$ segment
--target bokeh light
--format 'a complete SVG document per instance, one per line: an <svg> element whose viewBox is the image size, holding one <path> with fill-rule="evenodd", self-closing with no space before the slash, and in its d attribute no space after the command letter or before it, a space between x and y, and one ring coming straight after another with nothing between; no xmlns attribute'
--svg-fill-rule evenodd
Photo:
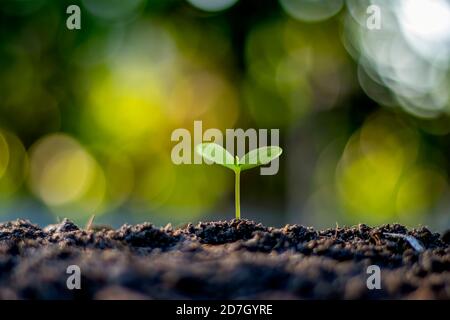
<svg viewBox="0 0 450 320"><path fill-rule="evenodd" d="M66 135L57 134L44 137L33 145L30 151L30 185L34 193L47 205L57 212L62 213L68 216L73 216L75 210L80 210L82 216L97 213L96 209L100 206L104 194L105 184L103 172L89 152L84 148L74 139ZM76 217L79 217L80 213L76 213Z"/></svg>
<svg viewBox="0 0 450 320"><path fill-rule="evenodd" d="M450 35L449 21L450 3L446 1L436 1L431 4L425 1L402 1L398 2L380 1L357 1L349 0L347 4L349 8L345 23L344 42L348 50L359 63L362 73L369 77L360 78L361 85L370 96L382 104L386 101L387 92L381 88L375 91L370 89L367 82L373 82L377 86L385 87L391 92L394 100L389 102L402 108L415 116L426 118L433 118L449 111L450 102L448 92L449 83L448 70L450 43L449 39ZM381 26L380 30L372 30L366 27L367 15L365 9L371 4L380 7Z"/></svg>
<svg viewBox="0 0 450 320"><path fill-rule="evenodd" d="M191 5L199 9L210 12L215 12L224 10L229 8L233 6L238 0L187 0Z"/></svg>
<svg viewBox="0 0 450 320"><path fill-rule="evenodd" d="M279 0L282 7L286 12L286 13L299 20L309 22L314 22L321 21L327 19L331 17L340 11L344 4L344 0Z"/></svg>
<svg viewBox="0 0 450 320"><path fill-rule="evenodd" d="M285 127L300 120L312 111L313 106L316 110L330 109L334 107L338 97L348 91L351 85L343 70L347 62L343 52L335 47L332 42L319 40L323 38L323 31L316 29L305 30L304 26L292 20L274 20L255 28L250 35L247 42L246 53L249 76L244 88L245 97L251 114L255 121L262 127Z"/></svg>
<svg viewBox="0 0 450 320"><path fill-rule="evenodd" d="M411 127L389 114L375 114L366 121L363 127L352 136L345 149L336 171L339 196L345 208L345 213L355 216L351 219L354 223L356 218L373 223L386 223L418 212L422 213L430 210L435 206L445 190L446 183L444 177L446 173L436 169L428 168L418 161L418 152L420 144L418 133ZM415 219L406 219L408 222Z"/></svg>
<svg viewBox="0 0 450 320"><path fill-rule="evenodd" d="M10 157L9 152L9 148L5 138L4 138L3 134L0 134L0 178L3 176L8 166Z"/></svg>
<svg viewBox="0 0 450 320"><path fill-rule="evenodd" d="M428 212L436 206L444 195L448 187L445 173L438 168L426 167L419 167L411 171L403 178L398 190L396 201L396 210L398 214L397 218L408 223L412 223Z"/></svg>
<svg viewBox="0 0 450 320"><path fill-rule="evenodd" d="M24 147L20 139L12 133L4 129L0 129L0 199L4 200L11 200L20 188L27 174L28 168L28 158Z"/></svg>
<svg viewBox="0 0 450 320"><path fill-rule="evenodd" d="M434 61L440 62L447 64L450 58L450 2L446 0L440 0L432 1L420 0L412 1L402 0L399 5L399 18L400 26L407 41L419 54L423 54L425 58Z"/></svg>

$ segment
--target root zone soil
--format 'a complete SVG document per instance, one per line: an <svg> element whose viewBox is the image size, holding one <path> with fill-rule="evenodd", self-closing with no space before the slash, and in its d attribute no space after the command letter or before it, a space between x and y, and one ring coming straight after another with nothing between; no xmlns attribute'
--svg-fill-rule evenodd
<svg viewBox="0 0 450 320"><path fill-rule="evenodd" d="M148 223L131 226L125 225L118 229L82 230L68 220L42 228L23 220L0 224L0 299L242 299L388 299L392 298L411 299L450 299L450 229L441 235L424 228L410 230L398 224L386 225L372 228L362 224L349 228L339 228L320 231L298 225L287 225L283 228L271 228L245 220L238 220L190 224L174 230L170 225L163 228L157 228ZM66 270L69 265L78 265L81 271L81 290L68 290L66 283L68 276ZM366 268L375 264L381 268L381 290L368 290L366 283L368 276ZM413 237L424 250L418 250L404 236Z"/></svg>

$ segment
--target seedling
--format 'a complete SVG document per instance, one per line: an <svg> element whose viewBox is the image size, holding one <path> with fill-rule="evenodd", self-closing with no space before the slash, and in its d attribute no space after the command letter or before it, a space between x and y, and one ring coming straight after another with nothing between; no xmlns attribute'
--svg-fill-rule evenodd
<svg viewBox="0 0 450 320"><path fill-rule="evenodd" d="M207 160L213 163L219 164L234 171L235 175L235 213L236 219L240 219L240 172L267 164L281 155L282 149L277 146L270 146L258 148L251 151L244 155L240 160L238 156L233 157L230 153L221 146L214 143L203 143L196 146L196 152Z"/></svg>

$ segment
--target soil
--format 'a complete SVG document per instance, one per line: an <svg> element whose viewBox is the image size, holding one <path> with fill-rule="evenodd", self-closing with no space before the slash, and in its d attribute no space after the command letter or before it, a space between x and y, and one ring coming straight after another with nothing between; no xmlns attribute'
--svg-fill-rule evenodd
<svg viewBox="0 0 450 320"><path fill-rule="evenodd" d="M277 229L245 220L238 220L190 224L177 228L170 227L158 228L151 224L125 225L115 231L104 226L84 231L68 220L42 228L23 220L0 224L0 299L278 299L450 299L450 229L442 234L434 233L424 227L410 230L399 224L384 225L372 228L362 224L349 228L338 228L319 231L298 225L290 225ZM82 275L81 290L68 290L66 284L67 277L66 270L69 265L79 265ZM375 264L381 268L381 290L369 290L366 285L367 267ZM423 252L404 237L386 234L410 235L424 248Z"/></svg>

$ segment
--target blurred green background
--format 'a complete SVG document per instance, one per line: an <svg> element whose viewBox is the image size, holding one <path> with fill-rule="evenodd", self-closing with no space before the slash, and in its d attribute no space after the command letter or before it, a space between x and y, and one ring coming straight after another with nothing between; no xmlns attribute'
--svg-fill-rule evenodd
<svg viewBox="0 0 450 320"><path fill-rule="evenodd" d="M450 194L448 172L450 168L450 71L450 0L407 0L244 0L0 0L0 221L24 217L41 224L54 223L59 218L68 217L83 225L93 213L98 223L119 224L150 221L159 224L233 218L233 173L219 166L173 165L169 155L174 144L169 138L175 128L193 129L193 120L203 120L203 128L279 128L284 152L280 160L280 172L275 176L260 176L258 170L243 174L241 192L243 217L278 226L288 223L298 223L320 227L361 223L373 224L399 222L410 226L427 225L440 230L450 227ZM81 7L81 30L68 30L66 9L71 3ZM381 14L381 30L367 29L367 7L377 4Z"/></svg>

